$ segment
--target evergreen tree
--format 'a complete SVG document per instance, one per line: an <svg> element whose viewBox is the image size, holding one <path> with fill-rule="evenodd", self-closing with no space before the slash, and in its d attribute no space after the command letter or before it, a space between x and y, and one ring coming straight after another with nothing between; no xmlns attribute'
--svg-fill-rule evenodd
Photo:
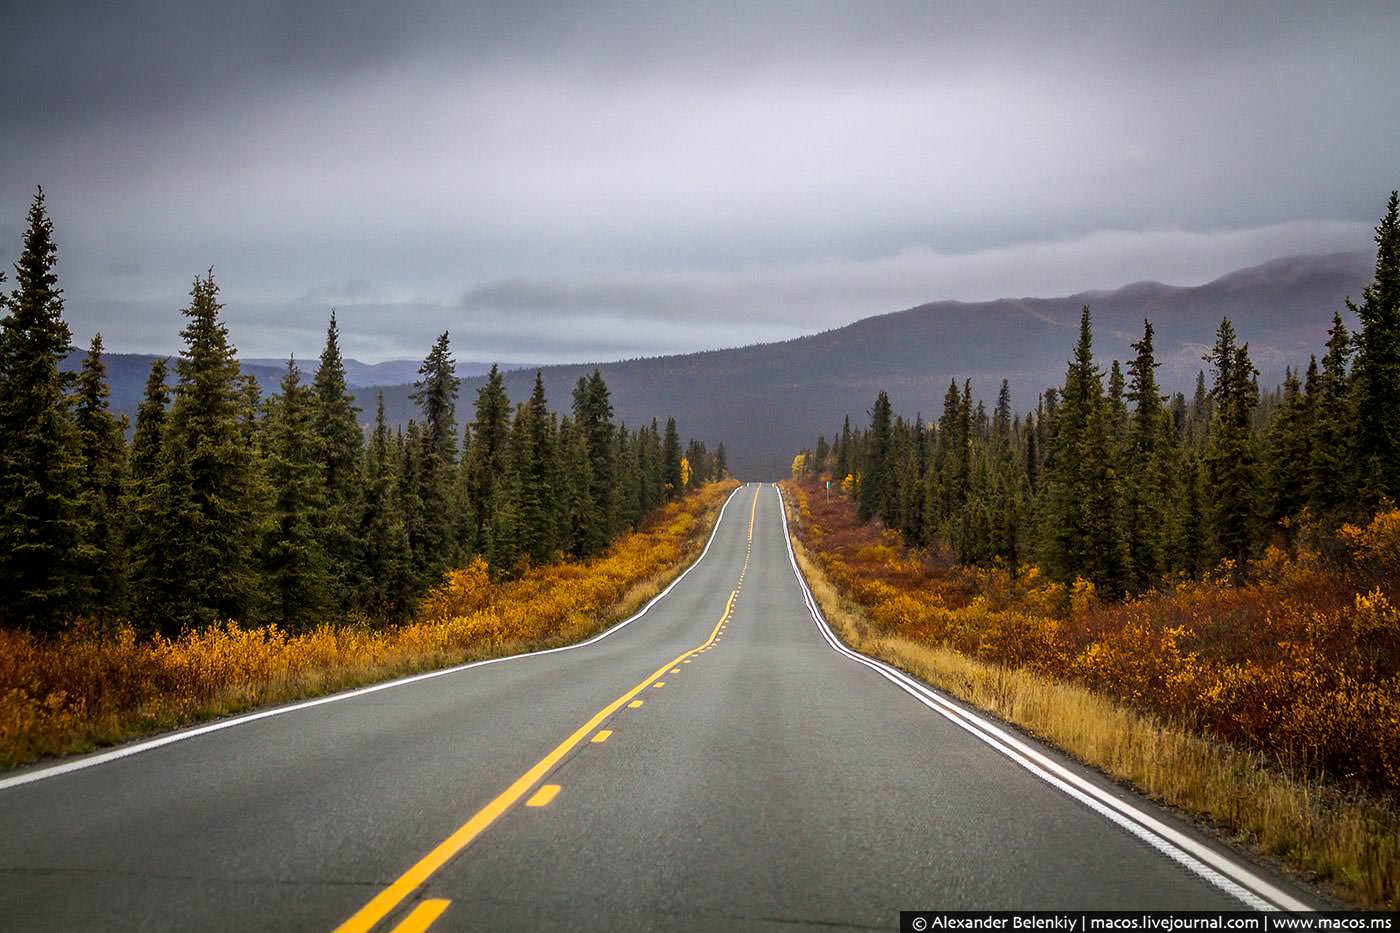
<svg viewBox="0 0 1400 933"><path fill-rule="evenodd" d="M1247 345L1235 346L1235 330L1227 318L1219 326L1214 348L1207 358L1211 363L1216 378L1211 396L1214 407L1206 457L1209 486L1210 520L1217 557L1233 560L1237 577L1244 573L1254 547L1259 506L1260 475L1250 416L1257 402L1256 372L1249 358Z"/></svg>
<svg viewBox="0 0 1400 933"><path fill-rule="evenodd" d="M888 518L892 526L897 503L893 494L894 486L893 465L891 461L891 407L887 393L881 391L871 411L871 425L860 471L861 475L858 500L859 514L862 522L877 516L884 520Z"/></svg>
<svg viewBox="0 0 1400 933"><path fill-rule="evenodd" d="M1286 371L1281 407L1269 431L1269 520L1275 526L1283 519L1296 515L1306 503L1310 456L1309 441L1312 426L1309 400L1304 395L1295 372L1290 369Z"/></svg>
<svg viewBox="0 0 1400 933"><path fill-rule="evenodd" d="M269 400L266 439L266 476L274 495L259 557L268 617L287 631L300 631L324 620L327 609L332 606L332 588L318 520L326 511L326 486L317 455L325 451L316 434L319 394L301 385L300 372L294 360L289 360L279 397Z"/></svg>
<svg viewBox="0 0 1400 933"><path fill-rule="evenodd" d="M22 255L15 265L16 287L6 303L8 310L0 326L0 482L0 622L46 633L57 631L75 612L92 604L93 593L79 553L92 531L80 508L82 472L77 431L65 392L70 381L58 368L70 348L71 334L63 318L63 292L57 287L55 243L41 188L30 205Z"/></svg>
<svg viewBox="0 0 1400 933"><path fill-rule="evenodd" d="M558 547L558 530L555 518L557 458L541 373L538 373L530 399L518 411L512 432L511 469L515 485L514 499L520 551L533 564L542 564L552 560Z"/></svg>
<svg viewBox="0 0 1400 933"><path fill-rule="evenodd" d="M411 396L422 412L420 459L417 472L419 508L418 519L409 526L416 575L426 583L436 582L443 572L457 561L456 542L458 537L453 518L456 442L455 404L460 381L455 374L455 362L451 357L448 332L444 332L437 340L419 370L420 377Z"/></svg>
<svg viewBox="0 0 1400 933"><path fill-rule="evenodd" d="M352 607L355 588L356 562L360 547L357 537L364 473L362 464L363 436L357 418L359 411L347 386L336 318L332 312L321 357L312 385L312 421L316 457L321 469L320 484L324 492L320 513L312 517L324 555L330 606L343 612Z"/></svg>
<svg viewBox="0 0 1400 933"><path fill-rule="evenodd" d="M485 382L478 391L475 407L467 484L469 504L478 526L476 546L484 550L491 522L495 520L496 513L491 506L498 501L494 488L506 471L509 452L510 404L498 366L493 365Z"/></svg>
<svg viewBox="0 0 1400 933"><path fill-rule="evenodd" d="M568 555L576 558L586 556L595 547L596 533L601 524L593 497L590 448L586 432L567 418L562 420L559 431L559 487L557 499L559 507L559 544ZM610 443L609 463L612 463Z"/></svg>
<svg viewBox="0 0 1400 933"><path fill-rule="evenodd" d="M589 467L592 525L582 530L586 536L583 553L592 553L602 549L619 528L612 494L617 474L614 459L615 426L612 421L613 411L608 388L599 370L595 369L589 377L579 379L573 395L574 422L587 450Z"/></svg>
<svg viewBox="0 0 1400 933"><path fill-rule="evenodd" d="M195 278L182 335L187 345L176 365L178 380L164 435L160 514L155 533L160 545L170 550L167 577L146 584L158 597L151 609L156 626L165 633L176 634L186 625L203 626L227 619L246 619L257 584L250 544L255 538L257 507L256 447L250 443L251 430L246 425L250 395L242 381L235 353L219 315L222 308L211 270L204 278Z"/></svg>
<svg viewBox="0 0 1400 933"><path fill-rule="evenodd" d="M125 548L129 556L129 573L134 622L139 632L148 633L154 629L152 607L159 606L163 581L170 577L174 563L161 534L165 526L164 508L168 500L167 478L163 451L167 418L171 397L166 358L157 358L153 363L136 416L125 498L127 515Z"/></svg>
<svg viewBox="0 0 1400 933"><path fill-rule="evenodd" d="M1127 549L1127 584L1130 591L1139 592L1147 588L1165 571L1168 542L1168 517L1172 507L1170 488L1174 433L1167 424L1170 417L1164 409L1155 376L1156 363L1153 341L1154 329L1145 319L1143 339L1132 345L1137 355L1128 365L1131 380L1126 395L1134 404L1124 452L1124 537Z"/></svg>
<svg viewBox="0 0 1400 933"><path fill-rule="evenodd" d="M1334 314L1320 373L1311 367L1309 378L1310 405L1314 413L1309 438L1309 467L1307 485L1307 499L1314 511L1332 520L1343 518L1354 498L1357 487L1356 454L1352 441L1357 436L1353 415L1348 370L1353 342L1339 314Z"/></svg>
<svg viewBox="0 0 1400 933"><path fill-rule="evenodd" d="M357 538L360 548L357 563L358 571L352 579L356 586L355 603L372 617L390 622L400 622L407 618L413 601L414 588L411 571L411 553L401 509L401 498L393 447L385 420L383 394L381 390L378 400L374 430L370 438L364 462L363 496Z"/></svg>
<svg viewBox="0 0 1400 933"><path fill-rule="evenodd" d="M667 498L674 498L680 495L684 485L681 473L681 447L676 423L674 417L669 417L666 422L665 435L661 451L662 482L665 489Z"/></svg>
<svg viewBox="0 0 1400 933"><path fill-rule="evenodd" d="M92 602L85 610L109 618L125 610L126 588L126 567L122 502L126 455L124 435L126 420L112 415L101 337L99 333L93 337L89 351L83 361L77 383L75 415L82 472L79 503L90 528L80 551L81 571L88 581Z"/></svg>
<svg viewBox="0 0 1400 933"><path fill-rule="evenodd" d="M1392 190L1385 215L1376 229L1377 250L1374 281L1364 289L1362 305L1351 307L1362 322L1357 339L1356 392L1357 406L1355 456L1359 472L1359 496L1364 515L1386 501L1393 502L1400 497L1400 201Z"/></svg>

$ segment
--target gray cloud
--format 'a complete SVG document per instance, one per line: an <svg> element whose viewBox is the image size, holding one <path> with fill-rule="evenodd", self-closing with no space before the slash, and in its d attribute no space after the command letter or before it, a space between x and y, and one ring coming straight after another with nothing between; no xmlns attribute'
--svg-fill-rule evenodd
<svg viewBox="0 0 1400 933"><path fill-rule="evenodd" d="M189 279L213 263L247 346L266 356L313 352L330 305L366 328L357 338L362 356L417 355L441 326L460 328L501 354L529 360L690 349L793 333L938 298L1069 291L1145 278L1198 283L1242 263L1289 253L1361 248L1394 176L1400 129L1392 52L1400 11L1392 4L879 4L266 4L32 4L8 17L0 109L2 256L18 251L16 227L35 183L45 183L58 228L63 282L76 323L103 329L113 346L171 346Z"/></svg>

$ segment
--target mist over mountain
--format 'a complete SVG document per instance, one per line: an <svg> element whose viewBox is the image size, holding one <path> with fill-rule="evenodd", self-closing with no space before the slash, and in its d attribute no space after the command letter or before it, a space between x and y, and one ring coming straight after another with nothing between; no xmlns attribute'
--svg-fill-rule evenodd
<svg viewBox="0 0 1400 933"><path fill-rule="evenodd" d="M860 320L847 326L783 342L619 362L541 367L551 404L567 409L574 382L598 365L611 388L617 420L633 425L669 414L711 447L724 440L732 472L744 479L773 479L786 474L793 452L838 428L846 415L861 424L878 390L888 389L897 412L936 418L950 379L972 379L974 394L992 404L1002 378L1008 378L1016 411L1032 410L1041 390L1062 383L1083 304L1091 305L1095 324L1095 354L1106 370L1112 358L1126 361L1147 317L1154 323L1163 391L1190 391L1221 317L1229 316L1259 369L1261 387L1275 386L1287 365L1302 365L1321 348L1331 316L1371 280L1373 256L1360 252L1284 258L1233 272L1201 286L1186 287L1149 282L1055 298L1011 298L982 302L941 301ZM388 418L402 425L415 413L410 397L417 360L368 365L346 361L366 422L370 419L381 379ZM153 356L115 353L107 356L115 408L134 413ZM458 423L467 420L486 365L458 363L463 380ZM527 398L536 372L534 368L507 371L504 382L513 401ZM248 359L242 365L273 391L286 363ZM316 359L303 361L308 379Z"/></svg>

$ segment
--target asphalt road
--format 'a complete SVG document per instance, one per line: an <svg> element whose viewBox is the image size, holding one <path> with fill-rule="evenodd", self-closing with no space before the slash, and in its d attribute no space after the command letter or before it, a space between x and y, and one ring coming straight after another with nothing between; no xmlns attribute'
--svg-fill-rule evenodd
<svg viewBox="0 0 1400 933"><path fill-rule="evenodd" d="M1161 811L1022 737L981 721L924 688L838 650L816 619L790 558L779 495L772 486L747 486L730 499L706 555L644 615L584 646L486 664L285 711L60 773L44 767L0 780L0 926L5 929L344 930L683 929L897 929L900 908L1240 908L1307 904L1307 896L1258 868L1246 865Z"/></svg>

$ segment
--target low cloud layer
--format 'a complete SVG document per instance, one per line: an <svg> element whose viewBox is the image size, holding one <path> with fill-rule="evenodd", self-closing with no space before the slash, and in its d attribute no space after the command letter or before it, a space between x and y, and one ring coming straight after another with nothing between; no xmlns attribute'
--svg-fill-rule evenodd
<svg viewBox="0 0 1400 933"><path fill-rule="evenodd" d="M1400 9L1391 4L1143 3L1105 5L884 3L412 5L251 3L222 8L185 4L36 4L13 16L0 76L9 106L0 109L0 259L18 251L18 227L35 184L44 183L58 230L62 279L78 337L100 328L115 349L172 349L189 280L213 264L242 348L257 355L314 354L329 307L338 306L351 351L367 359L418 355L444 327L461 336L463 358L596 359L737 344L803 333L931 300L1065 293L1150 278L1188 285L1281 254L1366 249L1400 151L1400 99L1390 92Z"/></svg>

